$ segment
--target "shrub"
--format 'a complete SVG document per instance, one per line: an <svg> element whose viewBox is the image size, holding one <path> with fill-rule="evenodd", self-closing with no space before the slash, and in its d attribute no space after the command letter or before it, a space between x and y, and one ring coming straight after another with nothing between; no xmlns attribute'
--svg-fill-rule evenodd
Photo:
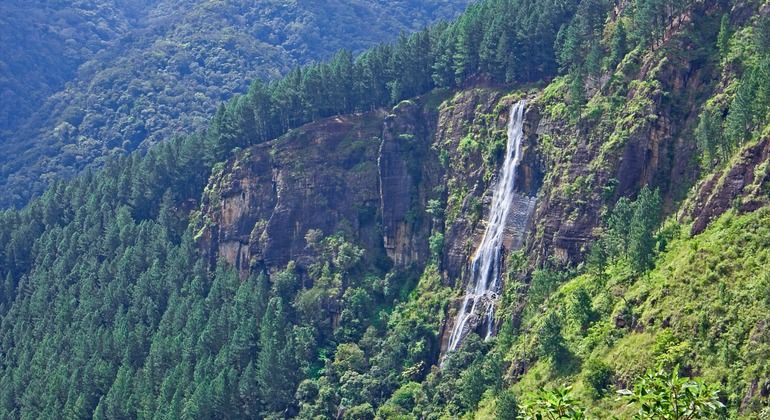
<svg viewBox="0 0 770 420"><path fill-rule="evenodd" d="M592 359L587 362L586 369L586 374L584 378L585 383L590 390L593 397L596 398L601 397L609 386L610 386L613 374L613 370L608 365L601 361L596 359Z"/></svg>
<svg viewBox="0 0 770 420"><path fill-rule="evenodd" d="M649 372L634 384L633 390L622 390L617 392L628 399L630 403L639 407L637 417L641 419L668 419L673 420L722 418L725 406L719 400L719 388L699 381L679 377L678 373L679 369L675 367L670 373L662 370L655 372Z"/></svg>
<svg viewBox="0 0 770 420"><path fill-rule="evenodd" d="M510 390L506 390L501 393L497 400L495 411L495 418L499 420L509 420L518 418L519 414L519 408L517 399L514 393Z"/></svg>

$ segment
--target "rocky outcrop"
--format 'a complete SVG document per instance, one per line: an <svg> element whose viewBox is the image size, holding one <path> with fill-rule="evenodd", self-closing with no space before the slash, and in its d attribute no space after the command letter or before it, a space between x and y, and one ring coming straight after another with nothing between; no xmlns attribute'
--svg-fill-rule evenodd
<svg viewBox="0 0 770 420"><path fill-rule="evenodd" d="M218 257L246 272L250 269L279 269L293 259L301 269L313 259L313 253L307 246L305 235L311 230L320 230L325 236L345 232L368 250L371 257L382 254L382 242L378 229L380 206L379 178L377 162L384 113L376 112L363 115L332 118L297 129L272 142L252 147L227 163L222 172L213 176L206 193L202 209L203 223L200 234L202 246L213 263Z"/></svg>
<svg viewBox="0 0 770 420"><path fill-rule="evenodd" d="M677 208L698 176L695 145L690 137L699 113L700 105L709 95L713 69L697 61L697 57L685 54L666 56L659 52L627 61L614 78L627 77L621 84L608 79L587 92L588 97L595 94L593 110L584 112L577 122L570 123L566 112L555 112L547 98L538 102L542 116L537 123L537 133L544 140L539 143L539 153L546 161L548 175L539 197L535 217L537 225L528 243L528 253L535 265L551 264L570 265L582 261L590 245L597 236L603 215L621 197L634 197L644 185L660 190L664 204L664 213L669 214ZM670 50L692 48L690 41L683 36L668 40Z"/></svg>
<svg viewBox="0 0 770 420"><path fill-rule="evenodd" d="M319 230L324 236L341 232L366 250L366 257L379 264L387 260L398 270L414 269L419 272L431 258L430 236L444 234L443 252L438 257L445 284L462 286L467 280L468 262L484 232L492 192L497 180L505 143L510 108L518 99L491 88L476 88L459 92L450 98L443 92L401 103L390 111L332 118L304 126L276 140L247 149L214 173L206 192L197 227L199 242L213 266L219 258L238 268L243 275L255 270L276 271L294 261L300 272L314 262L317 256L304 238L310 230ZM518 169L515 196L503 241L506 252L521 248L530 228L536 193L543 181L544 167L536 147L537 107L527 114L525 127L524 158Z"/></svg>
<svg viewBox="0 0 770 420"><path fill-rule="evenodd" d="M507 139L507 126L511 107L520 97L503 95L493 89L475 89L459 93L443 105L433 148L445 151L445 181L447 198L445 248L442 265L446 282L464 291L471 276L469 262L482 239L488 223L493 193L498 183ZM537 114L526 113L524 130L526 136L522 145L523 158L517 169L514 195L503 235L502 267L504 271L506 254L521 248L527 233L531 228L535 197L543 179L543 167L535 151L536 135L533 130L532 117ZM459 336L465 336L470 331L485 327L485 314L490 305L496 305L494 292L482 298L474 313L469 315ZM441 333L441 345L442 353L447 350L458 312L462 307L462 296L450 305L446 324ZM502 152L497 156L494 151L502 147Z"/></svg>
<svg viewBox="0 0 770 420"><path fill-rule="evenodd" d="M471 89L459 93L443 105L439 118L438 127L432 148L445 151L445 179L447 202L445 216L446 220L445 247L442 264L446 280L453 284L466 279L469 259L484 233L493 191L507 138L506 131L510 108L520 97L506 96L496 89ZM507 251L518 249L522 244L531 220L528 216L534 203L534 198L542 182L544 169L535 151L536 136L533 130L532 114L528 112L525 127L527 138L523 145L523 159L518 168L516 187L517 192L509 218L503 243ZM489 149L491 142L502 148L497 154L490 154ZM467 148L468 139L479 144L476 148Z"/></svg>
<svg viewBox="0 0 770 420"><path fill-rule="evenodd" d="M695 235L704 231L710 222L716 219L728 210L732 208L742 212L754 211L768 203L768 186L770 186L770 137L766 137L761 140L744 148L728 167L714 174L700 185L696 196L686 214L693 222L691 233Z"/></svg>
<svg viewBox="0 0 770 420"><path fill-rule="evenodd" d="M380 208L382 216L382 232L385 248L392 261L400 268L424 264L428 258L428 239L431 229L431 218L426 212L428 200L433 197L435 186L441 181L441 170L436 153L431 147L431 137L435 131L436 110L424 107L413 101L404 101L394 108L392 113L385 120L378 162L380 179Z"/></svg>

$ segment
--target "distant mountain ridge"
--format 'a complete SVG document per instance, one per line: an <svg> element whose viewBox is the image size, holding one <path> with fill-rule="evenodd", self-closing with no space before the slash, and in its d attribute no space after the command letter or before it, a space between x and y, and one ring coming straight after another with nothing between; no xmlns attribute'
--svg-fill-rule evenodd
<svg viewBox="0 0 770 420"><path fill-rule="evenodd" d="M357 51L396 37L401 32L415 31L439 19L451 19L464 9L471 0L427 1L338 0L332 1L262 1L258 3L238 0L224 2L193 0L140 0L128 2L11 2L0 7L3 26L10 29L0 42L0 90L5 98L0 106L0 185L2 207L23 204L54 179L72 175L92 164L99 164L108 156L147 147L169 137L203 129L219 103L236 93L244 92L253 79L275 79L297 66L321 60L342 48Z"/></svg>

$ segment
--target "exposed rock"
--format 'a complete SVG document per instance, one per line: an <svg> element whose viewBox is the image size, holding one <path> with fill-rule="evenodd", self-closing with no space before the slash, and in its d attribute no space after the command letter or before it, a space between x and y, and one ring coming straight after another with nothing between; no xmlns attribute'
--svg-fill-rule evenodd
<svg viewBox="0 0 770 420"><path fill-rule="evenodd" d="M704 231L710 222L716 219L731 208L744 212L753 211L768 203L767 187L770 183L770 172L767 167L770 162L770 136L743 149L733 163L723 170L716 173L702 183L687 215L694 220L691 233L695 235Z"/></svg>
<svg viewBox="0 0 770 420"><path fill-rule="evenodd" d="M205 197L198 229L200 242L213 265L219 257L238 268L244 276L251 270L277 271L293 260L301 271L314 261L314 251L306 245L305 235L312 229L328 235L343 231L366 250L367 257L378 260L386 254L397 269L422 268L430 258L429 239L431 232L445 232L445 245L441 263L444 281L451 285L467 282L468 262L485 230L493 188L497 182L501 159L490 152L495 144L507 142L506 131L510 109L517 97L505 97L494 88L475 88L460 92L440 106L441 93L400 103L389 115L383 112L327 119L297 129L276 140L247 149L213 175ZM542 184L545 166L536 146L539 114L534 106L526 115L523 159L518 168L515 196L503 240L504 255L522 246L530 228L537 192ZM429 199L445 203L450 193L461 200L449 201L445 217L427 214ZM480 146L462 151L461 143L472 135ZM483 317L478 316L467 325L475 330ZM494 296L489 296L483 307L494 304ZM443 331L452 331L447 322Z"/></svg>
<svg viewBox="0 0 770 420"><path fill-rule="evenodd" d="M448 150L450 162L446 170L445 184L454 191L466 191L461 202L448 202L447 214L457 214L456 218L447 217L444 260L445 278L452 283L467 277L468 260L472 255L485 230L493 187L497 181L497 168L490 180L485 180L486 170L481 152L472 152L465 155L461 152L461 141L475 128L485 132L485 136L498 135L505 136L510 108L517 99L512 97L503 97L495 89L472 89L458 94L442 109L433 148ZM518 249L522 244L529 228L536 195L543 178L543 167L535 151L536 136L533 130L532 115L528 110L526 117L525 132L527 136L523 146L523 159L518 168L516 187L517 193L507 224L508 228L503 243L508 251ZM479 220L472 219L475 210L471 208L475 201L481 203L481 212Z"/></svg>
<svg viewBox="0 0 770 420"><path fill-rule="evenodd" d="M708 89L703 88L713 76L711 67L702 65L689 55L662 58L653 54L628 67L640 69L629 76L645 82L625 93L612 91L618 86L609 86L605 96L625 94L624 104L613 110L620 115L582 116L575 125L542 111L536 130L539 137L549 139L548 149L541 146L537 153L545 157L548 174L539 196L535 216L537 224L528 243L528 253L534 265L552 264L573 265L583 260L601 225L602 214L621 197L634 197L644 185L660 189L666 214L675 210L697 178L698 170L694 160L695 146L688 136L698 120L699 105L707 96ZM688 39L675 38L668 41L677 48L688 49ZM693 104L683 112L678 104ZM617 125L605 121L618 121Z"/></svg>
<svg viewBox="0 0 770 420"><path fill-rule="evenodd" d="M222 174L213 176L202 207L206 221L202 233L202 246L214 263L218 256L246 273L250 268L278 269L293 260L303 269L314 255L306 246L305 236L310 229L318 229L326 236L342 231L351 235L368 250L371 257L382 253L382 241L378 231L380 199L377 160L384 114L380 112L362 115L332 118L297 129L272 142L252 147L227 164Z"/></svg>
<svg viewBox="0 0 770 420"><path fill-rule="evenodd" d="M462 202L450 200L446 209L450 215L447 220L446 250L444 256L445 279L452 285L461 285L463 291L470 277L469 263L487 228L493 193L500 178L499 167L502 162L496 162L490 167L490 161L485 162L480 150L468 152L463 150L462 142L470 137L482 142L494 142L499 136L503 146L507 141L507 127L511 107L518 99L514 97L502 97L493 90L477 90L457 94L445 107L446 114L442 112L434 147L443 147L450 155L446 179L450 194L456 196L464 195ZM525 137L522 148L523 158L517 169L514 197L511 204L502 243L501 266L504 271L506 254L522 247L525 237L531 226L536 194L542 182L543 172L539 159L534 152L535 138L531 116L528 112L525 116ZM490 305L495 305L497 297L493 292L482 297L474 313L469 314L460 337L480 328L487 328L485 314ZM463 299L459 299L452 303L442 335L442 351L446 350ZM466 120L466 125L457 124ZM445 118L446 124L440 122Z"/></svg>
<svg viewBox="0 0 770 420"><path fill-rule="evenodd" d="M430 139L435 130L436 114L435 110L426 109L412 101L405 101L394 108L393 113L386 118L383 131L378 163L380 177L382 226L385 250L398 268L424 264L428 257L428 239L430 232L430 218L426 213L427 202L432 196L434 187L440 181L441 170L435 150L430 148Z"/></svg>
<svg viewBox="0 0 770 420"><path fill-rule="evenodd" d="M311 263L316 255L307 247L305 236L310 229L320 230L325 236L344 231L366 250L366 257L379 261L386 255L400 270L414 265L419 270L428 260L428 240L432 219L426 214L427 201L435 195L434 187L442 182L442 171L431 142L438 117L437 112L418 100L400 103L389 115L382 111L360 115L331 118L301 127L274 141L249 148L227 164L221 172L212 176L202 208L203 219L199 239L213 265L218 257L237 267L244 274L253 269L277 270L293 260L301 270Z"/></svg>

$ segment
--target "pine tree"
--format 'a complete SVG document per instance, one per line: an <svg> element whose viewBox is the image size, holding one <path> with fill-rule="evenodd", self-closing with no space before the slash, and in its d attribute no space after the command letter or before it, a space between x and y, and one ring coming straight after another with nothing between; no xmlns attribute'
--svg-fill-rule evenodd
<svg viewBox="0 0 770 420"><path fill-rule="evenodd" d="M245 418L254 418L258 417L262 409L261 405L259 385L257 377L257 372L252 362L249 363L241 375L238 385L238 393L240 401L240 408L242 413Z"/></svg>
<svg viewBox="0 0 770 420"><path fill-rule="evenodd" d="M725 136L733 145L741 145L749 136L752 130L751 126L753 118L752 114L754 101L756 93L756 87L752 78L749 75L741 80L735 96L730 105L729 111L725 123Z"/></svg>
<svg viewBox="0 0 770 420"><path fill-rule="evenodd" d="M637 199L634 204L634 212L629 231L630 236L628 253L632 268L639 272L643 272L651 268L654 261L655 243L655 229L659 221L661 206L661 200L659 192L645 187L641 191Z"/></svg>
<svg viewBox="0 0 770 420"><path fill-rule="evenodd" d="M717 163L726 161L730 157L732 150L732 146L730 142L725 141L722 132L722 121L716 110L710 109L706 109L700 116L699 123L695 131L695 136L702 156L701 161L704 168L708 170L712 169Z"/></svg>
<svg viewBox="0 0 770 420"><path fill-rule="evenodd" d="M727 55L729 50L729 43L731 35L730 28L730 19L728 14L724 14L721 19L720 26L720 30L717 39L717 46L720 56L723 60Z"/></svg>
<svg viewBox="0 0 770 420"><path fill-rule="evenodd" d="M7 309L13 301L14 297L15 283L12 275L10 271L5 275L3 286L2 292L3 290L2 296L0 299L0 303L5 303Z"/></svg>
<svg viewBox="0 0 770 420"><path fill-rule="evenodd" d="M555 313L551 312L544 318L543 322L538 331L539 348L540 356L546 358L556 360L558 356L563 350L562 321Z"/></svg>
<svg viewBox="0 0 770 420"><path fill-rule="evenodd" d="M613 70L621 62L628 52L628 46L627 33L623 19L619 19L612 36L611 41L609 63L610 61L610 66Z"/></svg>
<svg viewBox="0 0 770 420"><path fill-rule="evenodd" d="M291 403L297 383L297 364L294 358L291 330L283 304L280 298L275 297L270 300L260 328L260 350L256 365L257 379L265 408L265 414L283 412Z"/></svg>

